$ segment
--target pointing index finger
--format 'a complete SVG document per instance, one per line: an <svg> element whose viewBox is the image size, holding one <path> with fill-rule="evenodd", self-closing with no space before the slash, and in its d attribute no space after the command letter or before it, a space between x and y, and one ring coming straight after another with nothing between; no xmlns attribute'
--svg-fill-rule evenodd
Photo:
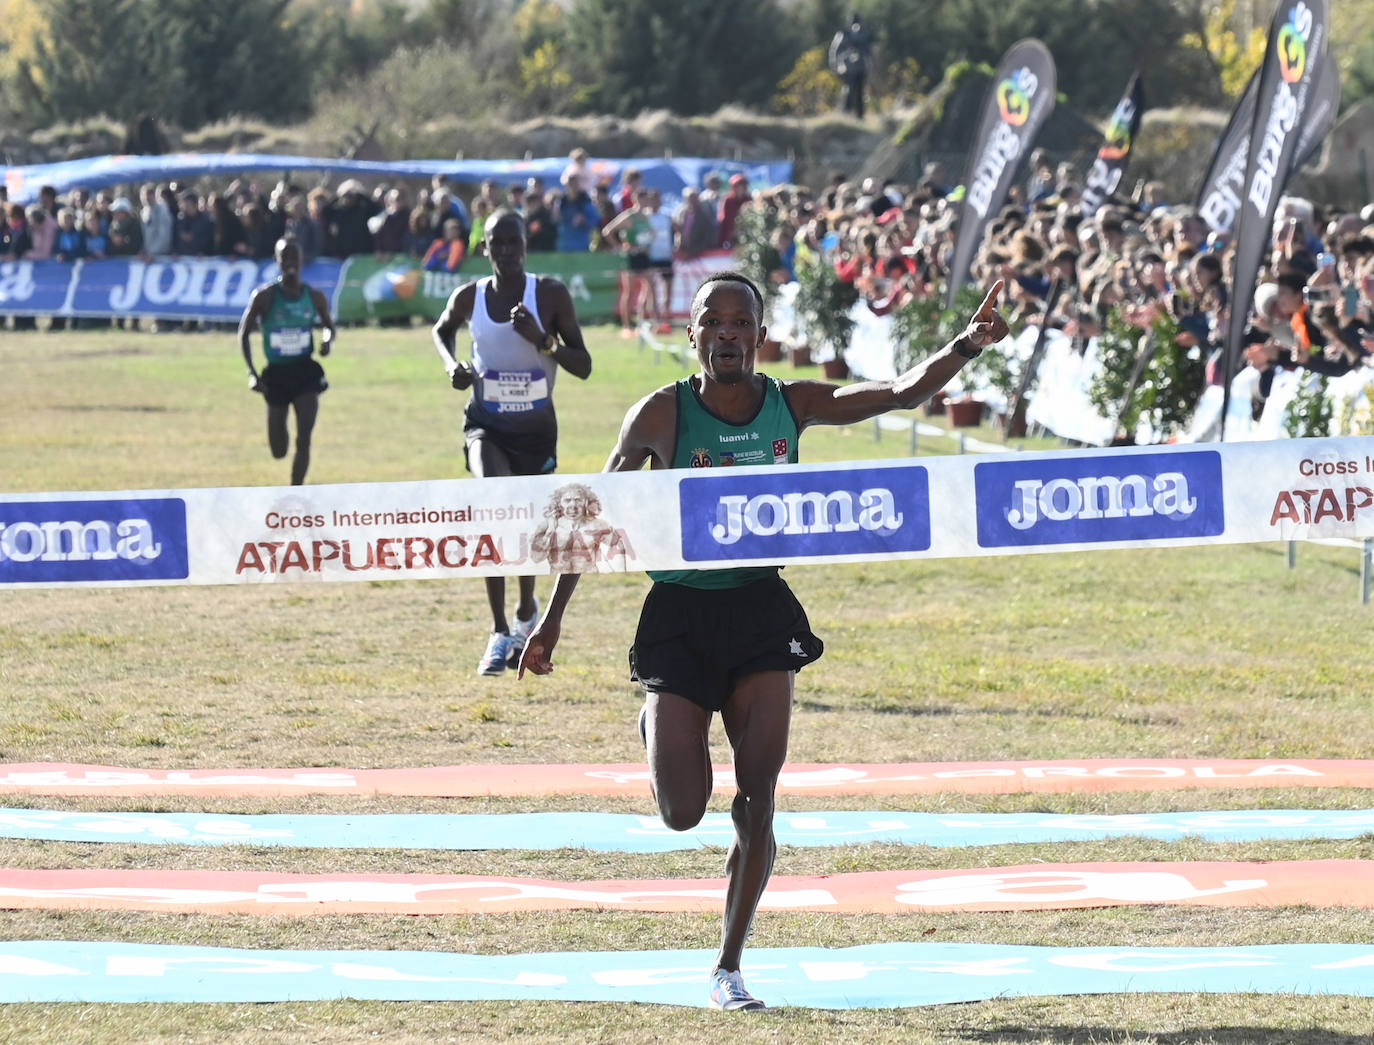
<svg viewBox="0 0 1374 1045"><path fill-rule="evenodd" d="M975 313L975 317L982 317L990 314L993 309L1000 294L1005 284L1004 280L998 279L986 295L983 301Z"/></svg>

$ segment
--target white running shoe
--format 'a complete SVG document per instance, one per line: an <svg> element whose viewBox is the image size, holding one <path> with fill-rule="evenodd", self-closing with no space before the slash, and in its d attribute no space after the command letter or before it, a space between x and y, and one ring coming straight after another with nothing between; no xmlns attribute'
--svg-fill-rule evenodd
<svg viewBox="0 0 1374 1045"><path fill-rule="evenodd" d="M536 597L533 614L528 620L521 620L517 615L510 633L511 644L507 660L507 666L512 669L518 669L521 656L527 643L528 638L534 629L539 617L539 603Z"/></svg>
<svg viewBox="0 0 1374 1045"><path fill-rule="evenodd" d="M484 654L478 665L477 674L485 676L498 676L504 673L506 669L512 641L511 635L503 632L492 632Z"/></svg>
<svg viewBox="0 0 1374 1045"><path fill-rule="evenodd" d="M766 1009L765 1004L751 995L745 987L740 972L717 969L712 975L710 981L710 1006L714 1009L726 1011L754 1011Z"/></svg>

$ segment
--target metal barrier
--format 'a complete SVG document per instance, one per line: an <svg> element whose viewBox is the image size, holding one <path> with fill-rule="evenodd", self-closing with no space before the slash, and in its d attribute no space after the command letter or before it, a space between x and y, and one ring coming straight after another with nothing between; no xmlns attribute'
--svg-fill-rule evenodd
<svg viewBox="0 0 1374 1045"><path fill-rule="evenodd" d="M1315 539L1311 542L1330 546L1356 548L1361 549L1360 568L1360 587L1362 604L1367 605L1371 602L1371 588L1374 583L1374 539L1366 539L1362 541L1335 538L1331 539ZM1297 541L1289 541L1287 555L1288 567L1294 570L1297 566Z"/></svg>

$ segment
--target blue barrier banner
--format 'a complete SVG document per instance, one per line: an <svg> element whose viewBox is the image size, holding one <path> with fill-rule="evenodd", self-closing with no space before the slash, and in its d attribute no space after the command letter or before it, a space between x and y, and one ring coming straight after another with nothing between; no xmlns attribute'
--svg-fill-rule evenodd
<svg viewBox="0 0 1374 1045"><path fill-rule="evenodd" d="M37 315L62 314L67 307L69 294L72 288L75 266L68 262L16 260L0 262L0 311L11 314Z"/></svg>
<svg viewBox="0 0 1374 1045"><path fill-rule="evenodd" d="M146 259L134 258L84 259L74 262L40 261L16 261L0 264L0 312L19 315L54 315L89 318L128 316L237 323L256 288L277 279L279 271L275 262L223 257L164 257ZM301 279L322 291L332 303L342 282L345 262L321 257L305 267Z"/></svg>
<svg viewBox="0 0 1374 1045"><path fill-rule="evenodd" d="M709 950L616 951L478 955L434 951L266 950L93 941L0 941L0 1002L265 1002L335 1000L542 1000L707 1006L707 977L715 955ZM1121 993L1374 994L1374 947L1358 944L1288 944L1245 947L1048 947L942 942L898 942L846 948L751 948L745 952L741 970L751 991L773 1008L792 1006L826 1009L894 1008L1018 997Z"/></svg>

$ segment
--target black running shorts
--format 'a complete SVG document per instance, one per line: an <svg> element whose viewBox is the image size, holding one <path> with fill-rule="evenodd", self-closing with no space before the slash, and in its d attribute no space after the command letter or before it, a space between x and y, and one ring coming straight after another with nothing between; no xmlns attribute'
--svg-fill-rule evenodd
<svg viewBox="0 0 1374 1045"><path fill-rule="evenodd" d="M713 712L722 710L738 682L746 675L770 670L797 671L822 657L824 645L812 632L804 609L781 577L764 578L739 588L701 589L669 583L655 583L645 599L633 646L629 652L631 678L648 691L675 693Z"/></svg>
<svg viewBox="0 0 1374 1045"><path fill-rule="evenodd" d="M495 446L506 456L513 476L529 476L546 474L556 470L558 430L556 415L551 409L520 416L519 423L509 426L501 424L499 416L483 410L474 399L470 399L464 410L464 458L468 471L472 471L470 460L473 443L480 440Z"/></svg>
<svg viewBox="0 0 1374 1045"><path fill-rule="evenodd" d="M329 386L322 367L314 358L307 358L297 362L281 364L268 364L259 374L259 383L267 403L274 406L287 406L302 395L323 393Z"/></svg>
<svg viewBox="0 0 1374 1045"><path fill-rule="evenodd" d="M481 427L465 427L464 458L468 471L472 471L470 461L473 442L480 440L488 442L498 447L505 455L510 465L512 476L530 476L546 474L556 470L556 434L551 438L542 434L514 434Z"/></svg>

